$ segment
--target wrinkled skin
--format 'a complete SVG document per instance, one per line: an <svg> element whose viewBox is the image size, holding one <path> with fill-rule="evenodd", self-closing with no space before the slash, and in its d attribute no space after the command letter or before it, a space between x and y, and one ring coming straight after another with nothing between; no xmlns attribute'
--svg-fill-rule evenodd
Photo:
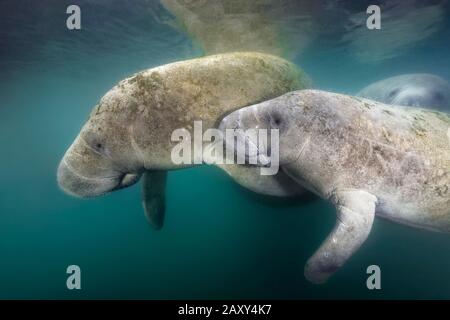
<svg viewBox="0 0 450 320"><path fill-rule="evenodd" d="M388 104L397 105L419 107L433 109L441 111L450 112L450 84L443 79L437 76L429 74L406 74L385 79L374 83L366 87L355 95Z"/></svg>
<svg viewBox="0 0 450 320"><path fill-rule="evenodd" d="M59 166L57 176L60 187L69 194L82 197L92 197L129 186L138 181L144 169L144 164L133 148L129 128L123 126L121 122L134 122L134 116L132 112L127 112L116 114L101 111L98 105L90 118L66 153ZM104 99L101 104L108 103Z"/></svg>
<svg viewBox="0 0 450 320"><path fill-rule="evenodd" d="M417 108L386 105L374 101L316 90L304 90L289 93L271 100L243 108L228 115L221 121L220 130L239 129L245 130L259 128L279 130L279 156L281 169L301 186L333 204L337 215L336 226L322 245L306 264L305 275L312 282L323 283L349 259L356 250L363 244L370 232L375 215L417 228L450 233L450 138L448 134L450 126L450 117L445 113ZM255 146L258 155L269 146L259 144L259 140L248 137L248 143Z"/></svg>
<svg viewBox="0 0 450 320"><path fill-rule="evenodd" d="M199 120L203 122L203 130L214 127L224 114L253 103L266 100L309 85L309 80L292 64L280 58L265 54L264 53L229 53L174 63L141 72L122 81L105 95L94 109L88 120L62 160L58 170L58 182L61 188L70 194L83 197L96 196L129 186L137 181L142 174L151 171L164 171L183 168L189 165L175 165L171 159L171 152L176 143L171 141L172 131L183 127L193 135L193 122ZM280 196L299 195L300 188L283 185L288 179L282 172L279 176L256 177L260 172L254 168L235 165L222 168L232 177L238 177L237 182L253 191ZM147 181L145 187L149 195L159 195L157 199L164 199L161 192L149 189L152 181ZM155 204L155 199L144 199L144 207L165 208L160 204ZM160 181L156 185L166 185Z"/></svg>

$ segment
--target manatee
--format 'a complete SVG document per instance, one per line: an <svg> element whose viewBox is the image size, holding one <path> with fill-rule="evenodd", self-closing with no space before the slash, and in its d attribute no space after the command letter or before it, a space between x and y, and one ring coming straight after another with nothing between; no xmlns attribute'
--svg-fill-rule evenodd
<svg viewBox="0 0 450 320"><path fill-rule="evenodd" d="M276 97L290 91L309 87L310 80L295 65L281 58L267 54L251 52L240 52L215 55L173 63L143 71L121 81L102 97L91 113L89 118L61 161L57 173L58 185L69 194L81 197L94 197L133 185L144 175L143 184L143 204L147 217L155 228L161 228L164 220L166 171L189 167L189 165L176 165L171 159L171 151L175 144L171 139L172 132L180 127L192 133L194 121L202 121L203 130L217 126L223 115L239 108ZM235 165L221 167L241 185L255 192L278 196L293 196L303 193L283 172L273 176L260 176L258 168Z"/></svg>
<svg viewBox="0 0 450 320"><path fill-rule="evenodd" d="M359 92L357 96L374 100L387 104L419 107L439 110L440 111L450 112L450 83L437 76L429 74L406 74L385 79L374 83L366 87Z"/></svg>
<svg viewBox="0 0 450 320"><path fill-rule="evenodd" d="M187 35L193 40L194 45L199 47L204 54L213 54L240 51L254 51L267 53L291 59L297 56L315 37L323 19L324 8L309 5L306 1L292 0L233 1L226 0L161 0L161 4L175 17L175 21L168 19L170 24Z"/></svg>
<svg viewBox="0 0 450 320"><path fill-rule="evenodd" d="M279 151L279 168L305 189L332 203L335 207L337 216L336 225L326 240L308 261L305 268L305 277L314 283L323 283L346 262L363 243L369 235L375 215L402 224L428 230L448 233L450 229L450 142L447 133L450 126L450 117L447 113L412 107L394 106L346 95L313 90L300 90L232 112L221 121L220 129L277 129L279 136L279 148L270 152ZM256 146L256 156L268 148L248 136L248 142Z"/></svg>

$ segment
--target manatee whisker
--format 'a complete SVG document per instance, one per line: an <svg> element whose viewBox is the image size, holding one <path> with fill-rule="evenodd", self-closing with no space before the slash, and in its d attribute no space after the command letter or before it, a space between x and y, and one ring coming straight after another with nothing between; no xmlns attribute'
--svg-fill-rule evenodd
<svg viewBox="0 0 450 320"><path fill-rule="evenodd" d="M109 179L113 180L114 179L118 179L122 177L124 175L122 174L121 174L113 176L109 176L93 177L88 177L81 174L68 164L68 163L64 157L62 161L64 164L70 171L72 173L78 177L83 179L86 180L92 180L92 181L104 179Z"/></svg>

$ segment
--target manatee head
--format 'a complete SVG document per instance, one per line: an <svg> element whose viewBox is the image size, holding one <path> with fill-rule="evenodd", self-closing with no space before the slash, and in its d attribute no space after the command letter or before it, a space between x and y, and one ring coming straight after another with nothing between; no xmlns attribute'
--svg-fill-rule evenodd
<svg viewBox="0 0 450 320"><path fill-rule="evenodd" d="M397 105L418 107L435 109L443 111L450 111L450 84L440 77L428 74L407 74L382 80L368 86L359 92L358 96L389 104Z"/></svg>
<svg viewBox="0 0 450 320"><path fill-rule="evenodd" d="M280 165L286 164L296 160L300 155L302 149L307 141L304 137L307 137L303 124L306 120L302 115L304 112L303 102L299 102L302 96L311 90L305 90L291 92L271 100L266 101L236 110L223 118L219 126L225 138L227 137L227 130L232 130L237 133L236 136L238 143L245 145L245 155L247 163L251 164L251 160L259 166L265 165L272 160L275 152L277 156ZM232 145L235 151L240 150L236 147L235 140L226 139L225 142L230 148ZM278 143L271 138L274 133L278 138ZM265 135L267 131L267 139L261 139L260 135ZM257 135L250 131L256 129ZM266 156L272 159L265 159Z"/></svg>
<svg viewBox="0 0 450 320"><path fill-rule="evenodd" d="M75 140L69 148L60 163L57 173L58 184L67 193L75 196L86 197L96 196L129 186L138 181L144 168L143 163L133 143L132 130L136 115L136 107L130 105L130 101L125 98L121 88L115 87L102 98L99 104L95 106L88 120L84 125Z"/></svg>

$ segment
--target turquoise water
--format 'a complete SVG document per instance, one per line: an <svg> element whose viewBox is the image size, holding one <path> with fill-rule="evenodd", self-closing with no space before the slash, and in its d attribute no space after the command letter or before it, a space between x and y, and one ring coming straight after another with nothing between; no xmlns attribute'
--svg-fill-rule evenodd
<svg viewBox="0 0 450 320"><path fill-rule="evenodd" d="M81 200L62 194L56 183L56 168L62 156L100 97L119 80L137 71L174 61L201 55L203 50L182 32L163 22L174 17L157 3L145 1L39 1L10 1L0 2L0 62L2 73L0 84L0 144L2 148L0 160L0 298L259 298L450 298L450 236L416 230L377 219L367 242L327 284L319 286L308 283L303 276L304 263L325 238L334 224L334 210L328 203L315 199L308 201L270 199L250 193L235 184L217 168L205 166L171 172L168 179L166 224L162 231L156 232L148 225L141 209L139 185L95 199ZM382 57L369 61L351 54L348 41L336 46L325 34L294 55L294 61L309 74L317 88L352 94L373 81L402 73L431 72L450 81L450 22L448 8L443 6L445 18L435 31L390 58ZM82 31L68 31L65 27L65 8L72 3L80 4L84 18ZM372 264L380 265L382 272L382 291L369 291L366 287L366 267ZM72 264L80 265L82 272L82 291L66 289L66 267Z"/></svg>

